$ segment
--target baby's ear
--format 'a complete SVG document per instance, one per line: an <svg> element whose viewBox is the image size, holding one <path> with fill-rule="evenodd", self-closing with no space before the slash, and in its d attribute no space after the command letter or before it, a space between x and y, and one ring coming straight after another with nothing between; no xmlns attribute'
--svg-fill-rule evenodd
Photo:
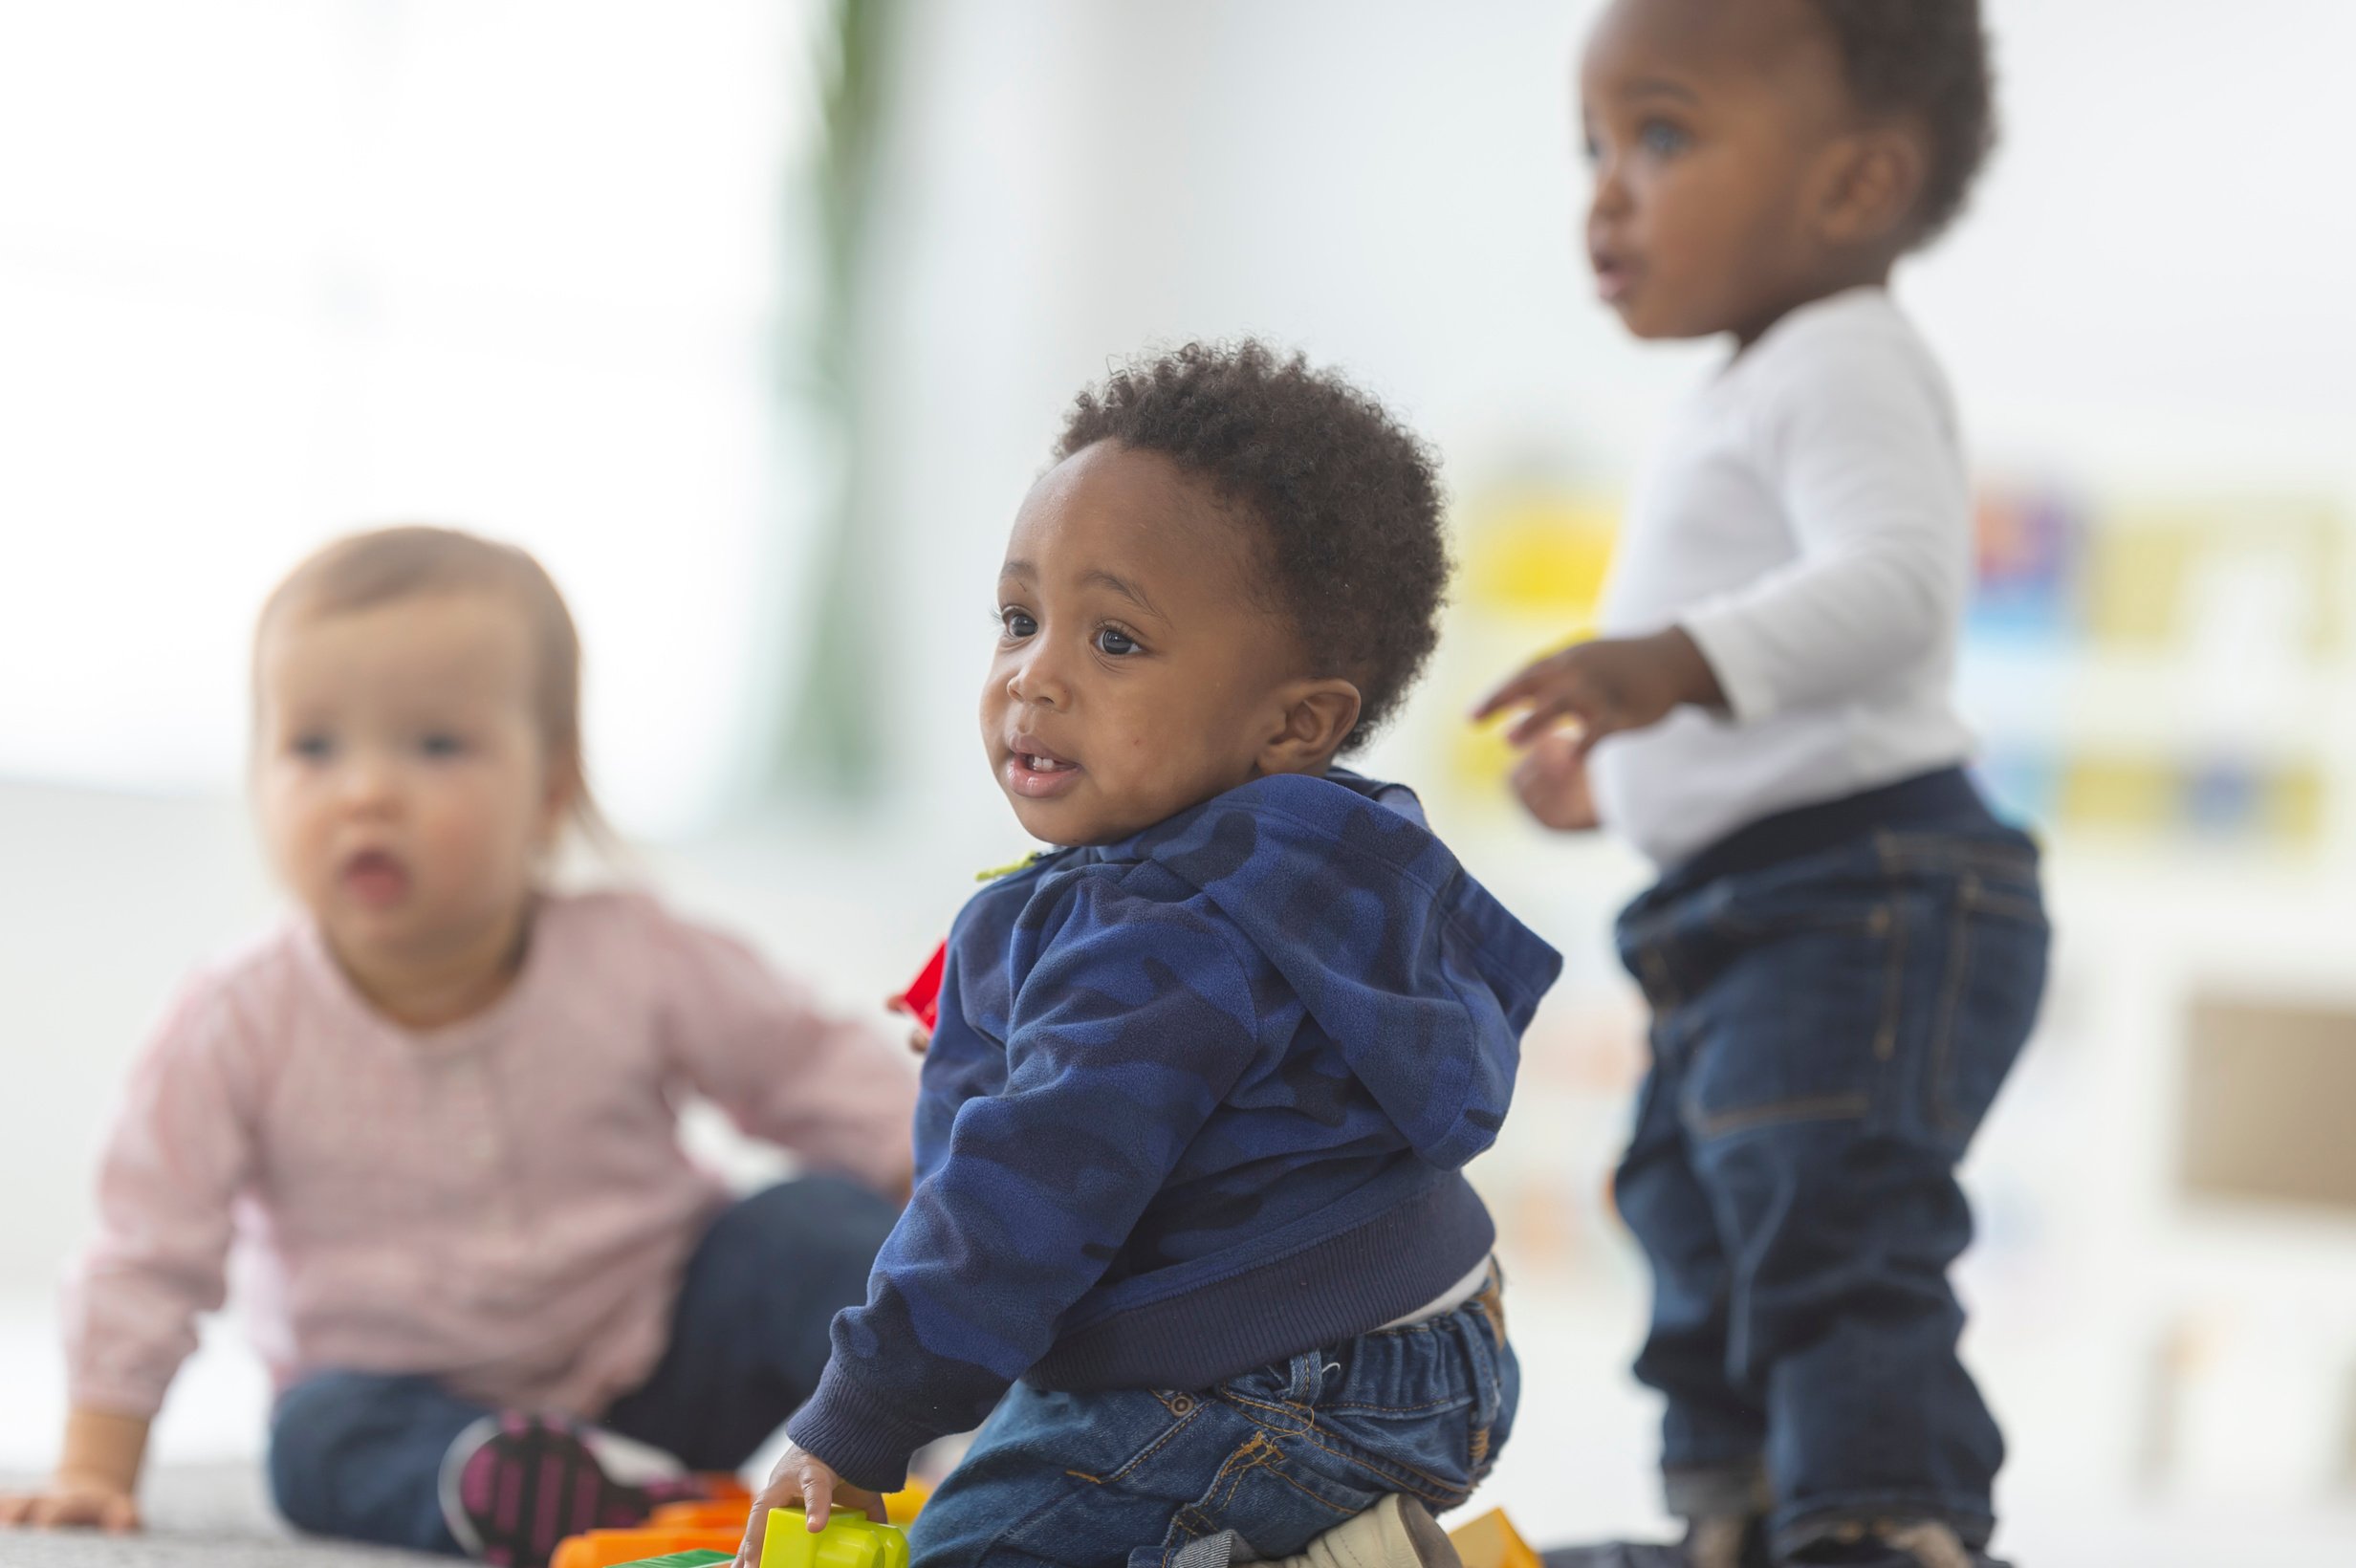
<svg viewBox="0 0 2356 1568"><path fill-rule="evenodd" d="M1887 124L1871 126L1842 139L1841 160L1829 187L1822 216L1827 237L1840 246L1877 245L1902 236L1912 221L1926 176L1926 151L1919 134L1905 125Z"/></svg>
<svg viewBox="0 0 2356 1568"><path fill-rule="evenodd" d="M1362 706L1361 693L1351 682L1338 678L1319 678L1292 682L1280 693L1285 705L1280 728L1262 750L1261 770L1264 773L1318 772L1328 764L1356 727Z"/></svg>
<svg viewBox="0 0 2356 1568"><path fill-rule="evenodd" d="M559 763L548 767L541 808L540 829L547 847L553 848L580 800L583 783L578 763Z"/></svg>

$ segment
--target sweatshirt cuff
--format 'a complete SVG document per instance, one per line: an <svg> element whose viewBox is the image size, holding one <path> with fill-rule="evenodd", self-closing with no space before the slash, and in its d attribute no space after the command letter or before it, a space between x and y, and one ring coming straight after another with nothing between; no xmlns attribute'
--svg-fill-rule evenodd
<svg viewBox="0 0 2356 1568"><path fill-rule="evenodd" d="M877 1492L898 1492L905 1483L908 1457L941 1433L905 1417L872 1395L830 1359L816 1393L788 1423L787 1435L795 1444L826 1463L845 1481Z"/></svg>
<svg viewBox="0 0 2356 1568"><path fill-rule="evenodd" d="M1777 695L1762 670L1763 664L1739 606L1723 602L1693 607L1681 618L1679 624L1703 654L1726 698L1733 721L1745 725L1759 722L1780 710Z"/></svg>
<svg viewBox="0 0 2356 1568"><path fill-rule="evenodd" d="M71 1408L93 1410L151 1422L159 1415L166 1389L142 1380L70 1373L67 1382L67 1399Z"/></svg>

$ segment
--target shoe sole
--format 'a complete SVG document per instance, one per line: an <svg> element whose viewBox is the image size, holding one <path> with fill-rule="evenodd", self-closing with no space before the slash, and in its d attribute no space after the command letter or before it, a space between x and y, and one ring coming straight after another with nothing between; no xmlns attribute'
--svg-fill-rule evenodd
<svg viewBox="0 0 2356 1568"><path fill-rule="evenodd" d="M498 1420L497 1428L471 1449L444 1486L444 1511L468 1554L500 1568L542 1568L562 1538L595 1529L629 1528L644 1522L654 1505L646 1491L611 1480L583 1441L565 1426L512 1413Z"/></svg>

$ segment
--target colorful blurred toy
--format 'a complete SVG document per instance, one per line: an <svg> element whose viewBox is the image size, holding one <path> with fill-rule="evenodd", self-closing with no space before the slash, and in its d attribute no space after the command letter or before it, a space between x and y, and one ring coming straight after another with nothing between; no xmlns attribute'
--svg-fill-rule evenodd
<svg viewBox="0 0 2356 1568"><path fill-rule="evenodd" d="M690 1568L693 1564L731 1558L744 1534L752 1501L741 1486L731 1486L734 1496L671 1504L656 1510L641 1528L595 1531L564 1539L552 1557L549 1568ZM884 1498L888 1524L875 1527L855 1512L837 1514L846 1525L840 1536L832 1525L814 1537L800 1524L805 1515L793 1512L798 1541L789 1543L783 1556L764 1555L763 1562L776 1568L897 1568L905 1561L904 1542L898 1558L857 1544L885 1531L897 1539L899 1529L913 1521L930 1492L927 1484L912 1478L903 1490ZM774 1512L770 1530L777 1528Z"/></svg>
<svg viewBox="0 0 2356 1568"><path fill-rule="evenodd" d="M735 1531L599 1531L565 1538L550 1560L550 1568L691 1568L700 1564L731 1561L742 1535L741 1526Z"/></svg>

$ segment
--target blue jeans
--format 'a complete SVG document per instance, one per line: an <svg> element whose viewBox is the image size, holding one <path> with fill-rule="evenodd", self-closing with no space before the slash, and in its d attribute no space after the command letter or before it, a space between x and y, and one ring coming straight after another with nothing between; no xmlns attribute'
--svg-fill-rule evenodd
<svg viewBox="0 0 2356 1568"><path fill-rule="evenodd" d="M1655 1284L1651 1323L1635 1373L1666 1397L1664 1461L1672 1514L1768 1513L1772 1547L1782 1557L1858 1516L1939 1518L1975 1546L1993 1530L1992 1481L2003 1456L2000 1433L1955 1352L1964 1316L1946 1273L1972 1237L1972 1217L1954 1169L2029 1034L2043 986L2048 942L2033 842L1990 817L1959 774L1941 774L1747 830L1641 898L1620 919L1619 947L1652 1006L1651 1063L1615 1189L1618 1208L1647 1252Z"/></svg>
<svg viewBox="0 0 2356 1568"><path fill-rule="evenodd" d="M1210 1389L1051 1393L1018 1383L984 1426L964 1461L928 1502L909 1534L917 1568L1162 1568L1189 1541L1232 1530L1265 1557L1295 1553L1315 1535L1399 1491L1439 1511L1465 1500L1510 1432L1519 1381L1494 1286L1466 1307L1417 1325L1367 1335L1249 1373Z"/></svg>
<svg viewBox="0 0 2356 1568"><path fill-rule="evenodd" d="M601 1426L672 1453L692 1470L731 1470L744 1463L815 1388L829 1355L828 1329L836 1311L864 1298L869 1266L897 1215L890 1202L846 1181L814 1176L781 1184L732 1205L710 1226L687 1266L667 1349L646 1383L603 1412ZM314 1533L454 1555L461 1551L441 1513L439 1469L452 1442L489 1408L450 1394L430 1377L333 1370L314 1375L282 1394L273 1411L268 1466L275 1502L289 1522Z"/></svg>

